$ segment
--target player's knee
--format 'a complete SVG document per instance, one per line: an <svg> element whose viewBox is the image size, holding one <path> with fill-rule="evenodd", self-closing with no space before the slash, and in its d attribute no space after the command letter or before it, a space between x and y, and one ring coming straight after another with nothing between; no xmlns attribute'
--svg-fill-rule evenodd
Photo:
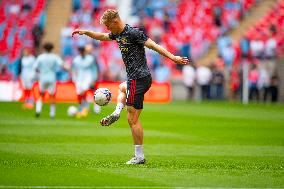
<svg viewBox="0 0 284 189"><path fill-rule="evenodd" d="M127 118L129 126L131 127L137 124L138 120L133 117L128 117L128 120Z"/></svg>
<svg viewBox="0 0 284 189"><path fill-rule="evenodd" d="M126 82L124 82L120 84L119 87L119 91L122 91L120 92L126 93L126 89L127 87L126 86Z"/></svg>

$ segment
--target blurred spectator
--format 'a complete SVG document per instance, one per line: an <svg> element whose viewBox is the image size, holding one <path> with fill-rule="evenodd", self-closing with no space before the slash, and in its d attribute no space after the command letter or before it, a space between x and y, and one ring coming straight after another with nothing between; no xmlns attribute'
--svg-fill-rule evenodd
<svg viewBox="0 0 284 189"><path fill-rule="evenodd" d="M146 28L145 21L143 20L141 21L140 21L138 26L139 30L140 30L147 34L148 32Z"/></svg>
<svg viewBox="0 0 284 189"><path fill-rule="evenodd" d="M10 64L7 64L8 71L11 73L12 77L11 79L15 81L19 79L18 78L20 73L21 66L21 62L20 59L16 59L11 62L8 63Z"/></svg>
<svg viewBox="0 0 284 189"><path fill-rule="evenodd" d="M256 39L252 39L250 43L250 48L252 55L252 57L257 58L262 58L264 54L264 43L261 39L260 37L256 37Z"/></svg>
<svg viewBox="0 0 284 189"><path fill-rule="evenodd" d="M169 78L171 73L169 68L166 64L162 64L155 70L154 77L155 75L155 80L159 83L161 83L169 81Z"/></svg>
<svg viewBox="0 0 284 189"><path fill-rule="evenodd" d="M41 40L43 36L44 33L42 28L37 24L35 25L34 26L32 30L32 34L34 43L34 47L35 47L37 53L38 53L41 42Z"/></svg>
<svg viewBox="0 0 284 189"><path fill-rule="evenodd" d="M258 85L259 76L259 72L256 65L254 64L251 65L251 70L249 72L249 99L251 100L255 100L259 101L259 91L258 87L257 83Z"/></svg>
<svg viewBox="0 0 284 189"><path fill-rule="evenodd" d="M269 31L273 34L271 35L276 35L277 33L277 28L275 24L271 24L269 28Z"/></svg>
<svg viewBox="0 0 284 189"><path fill-rule="evenodd" d="M234 66L233 64L232 70L231 68L229 79L230 77L230 94L231 92L230 97L230 98L234 99L238 99L240 95L241 83L240 75L238 67L239 66L235 64Z"/></svg>
<svg viewBox="0 0 284 189"><path fill-rule="evenodd" d="M259 70L259 74L258 87L263 97L263 101L265 102L267 101L269 96L270 96L270 77L268 72L265 66L266 65L261 65Z"/></svg>
<svg viewBox="0 0 284 189"><path fill-rule="evenodd" d="M189 42L187 43L185 43L181 45L180 52L181 56L191 58L191 52L190 54L191 50L191 46Z"/></svg>
<svg viewBox="0 0 284 189"><path fill-rule="evenodd" d="M154 25L150 31L150 35L155 39L160 37L161 35L162 37L163 31L164 33L162 26L159 24L155 24L157 25Z"/></svg>
<svg viewBox="0 0 284 189"><path fill-rule="evenodd" d="M207 67L202 65L197 67L196 74L197 83L201 92L201 99L210 99L210 84L212 77L212 73L210 69Z"/></svg>
<svg viewBox="0 0 284 189"><path fill-rule="evenodd" d="M212 13L214 13L213 17L214 21L214 24L218 27L222 27L222 7L218 5L214 7L214 12Z"/></svg>
<svg viewBox="0 0 284 189"><path fill-rule="evenodd" d="M5 65L1 68L0 73L0 80L4 80L8 81L12 80L13 75L12 77L12 75L8 70L7 66Z"/></svg>
<svg viewBox="0 0 284 189"><path fill-rule="evenodd" d="M8 62L8 54L7 56L6 52L2 51L0 51L0 71L2 74L2 69L3 69L7 66Z"/></svg>
<svg viewBox="0 0 284 189"><path fill-rule="evenodd" d="M67 36L69 37L62 38L61 41L61 46L63 47L62 50L62 56L65 57L72 56L74 54L73 49L73 41L71 37L72 36Z"/></svg>
<svg viewBox="0 0 284 189"><path fill-rule="evenodd" d="M187 64L189 65L184 65L182 70L183 78L183 82L185 86L187 89L187 98L188 100L193 99L194 95L195 78L196 76L195 69L193 65Z"/></svg>
<svg viewBox="0 0 284 189"><path fill-rule="evenodd" d="M232 40L231 37L228 36L224 34L222 34L217 40L218 53L221 55L223 55L223 52L224 48L225 48L230 45L232 44Z"/></svg>
<svg viewBox="0 0 284 189"><path fill-rule="evenodd" d="M214 64L212 64L212 73L211 90L211 98L214 99L223 99L224 83L224 75L221 69Z"/></svg>
<svg viewBox="0 0 284 189"><path fill-rule="evenodd" d="M247 58L249 55L250 47L250 43L249 39L245 36L241 38L240 43L241 55L243 58Z"/></svg>
<svg viewBox="0 0 284 189"><path fill-rule="evenodd" d="M72 27L68 26L61 29L61 47L62 51L61 55L65 58L67 56L73 56L75 54L73 50L74 48L74 41L71 36L72 31L73 31Z"/></svg>
<svg viewBox="0 0 284 189"><path fill-rule="evenodd" d="M74 51L74 42L71 36L72 28L70 27L64 27L61 31L61 55L66 63L68 63L68 65L71 65L72 60L70 59L73 59ZM66 81L70 80L70 76L68 72L60 67L58 67L58 69L56 72L57 79L61 81Z"/></svg>
<svg viewBox="0 0 284 189"><path fill-rule="evenodd" d="M278 91L279 83L279 79L277 75L273 75L271 79L270 92L271 90L271 101L273 102L277 102L278 100L278 95L279 89Z"/></svg>
<svg viewBox="0 0 284 189"><path fill-rule="evenodd" d="M25 2L22 6L22 10L25 11L30 11L32 7L31 6L29 3L30 2Z"/></svg>
<svg viewBox="0 0 284 189"><path fill-rule="evenodd" d="M13 3L8 7L9 9L8 10L10 14L15 14L15 15L19 14L21 9L20 4L18 4L15 2Z"/></svg>
<svg viewBox="0 0 284 189"><path fill-rule="evenodd" d="M81 8L81 0L72 0L72 4L73 12L75 12Z"/></svg>
<svg viewBox="0 0 284 189"><path fill-rule="evenodd" d="M29 109L33 108L34 104L32 96L32 89L36 74L35 67L35 61L36 61L35 57L31 54L31 50L27 48L26 47L23 51L23 56L21 60L21 81L23 86L24 92L24 101L23 108L25 109Z"/></svg>
<svg viewBox="0 0 284 189"><path fill-rule="evenodd" d="M165 32L168 32L170 25L170 17L168 13L166 11L163 16L163 28Z"/></svg>
<svg viewBox="0 0 284 189"><path fill-rule="evenodd" d="M228 45L224 47L222 51L222 56L224 60L224 62L228 70L231 70L234 59L235 61L236 55L235 50L231 44L226 44Z"/></svg>
<svg viewBox="0 0 284 189"><path fill-rule="evenodd" d="M216 67L220 70L224 70L225 66L224 60L223 59L221 55L219 53L215 63Z"/></svg>
<svg viewBox="0 0 284 189"><path fill-rule="evenodd" d="M269 37L266 41L264 45L264 53L266 58L270 59L274 59L276 57L276 53L277 43L275 39L272 35L271 33Z"/></svg>
<svg viewBox="0 0 284 189"><path fill-rule="evenodd" d="M183 43L182 45L181 43L180 50L180 55L184 57L189 57L187 58L191 59L191 47L190 43ZM177 64L176 66L177 70L181 70L183 69L183 65L181 65Z"/></svg>
<svg viewBox="0 0 284 189"><path fill-rule="evenodd" d="M157 68L163 64L161 60L161 56L157 53L154 51L149 51L149 54L151 58L151 67L150 67L155 74Z"/></svg>

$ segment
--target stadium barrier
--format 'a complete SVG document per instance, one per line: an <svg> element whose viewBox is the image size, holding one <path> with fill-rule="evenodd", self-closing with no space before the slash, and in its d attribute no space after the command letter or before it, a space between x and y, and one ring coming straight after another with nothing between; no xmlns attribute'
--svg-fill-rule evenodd
<svg viewBox="0 0 284 189"><path fill-rule="evenodd" d="M171 86L169 82L162 83L158 83L154 82L149 90L145 95L145 102L156 103L168 103L172 100L171 93ZM17 81L0 81L0 101L23 101L24 95L22 87L21 82ZM77 102L77 97L74 82L58 82L56 88L56 98L57 102ZM94 88L108 88L112 93L112 102L116 102L117 97L118 93L118 86L121 82L97 82ZM39 95L39 87L38 82L35 82L33 88L33 94L36 99ZM93 90L89 90L87 95L91 102L93 98ZM44 101L48 101L49 94L45 94Z"/></svg>

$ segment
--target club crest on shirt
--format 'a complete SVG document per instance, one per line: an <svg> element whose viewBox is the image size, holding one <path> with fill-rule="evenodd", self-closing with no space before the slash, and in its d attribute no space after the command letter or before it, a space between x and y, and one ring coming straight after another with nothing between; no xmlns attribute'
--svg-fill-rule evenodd
<svg viewBox="0 0 284 189"><path fill-rule="evenodd" d="M116 38L116 41L119 43L126 44L127 42L127 41L126 37L122 37L120 38Z"/></svg>
<svg viewBox="0 0 284 189"><path fill-rule="evenodd" d="M126 42L127 44L127 39L124 37L121 38L121 43L125 44Z"/></svg>

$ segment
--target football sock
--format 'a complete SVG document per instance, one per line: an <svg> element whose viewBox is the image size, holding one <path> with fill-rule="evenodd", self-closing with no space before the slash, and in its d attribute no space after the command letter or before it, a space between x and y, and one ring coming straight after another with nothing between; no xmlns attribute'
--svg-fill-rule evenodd
<svg viewBox="0 0 284 189"><path fill-rule="evenodd" d="M55 116L55 112L56 108L55 104L50 104L50 117L54 117Z"/></svg>
<svg viewBox="0 0 284 189"><path fill-rule="evenodd" d="M42 101L41 100L37 100L36 105L36 113L41 113L42 107Z"/></svg>
<svg viewBox="0 0 284 189"><path fill-rule="evenodd" d="M134 145L135 147L135 157L140 157L144 159L143 146L144 145Z"/></svg>
<svg viewBox="0 0 284 189"><path fill-rule="evenodd" d="M93 111L96 113L100 113L101 111L101 107L98 105L94 103Z"/></svg>
<svg viewBox="0 0 284 189"><path fill-rule="evenodd" d="M117 104L116 108L114 112L117 114L120 114L124 107L124 104L122 103L117 103Z"/></svg>

